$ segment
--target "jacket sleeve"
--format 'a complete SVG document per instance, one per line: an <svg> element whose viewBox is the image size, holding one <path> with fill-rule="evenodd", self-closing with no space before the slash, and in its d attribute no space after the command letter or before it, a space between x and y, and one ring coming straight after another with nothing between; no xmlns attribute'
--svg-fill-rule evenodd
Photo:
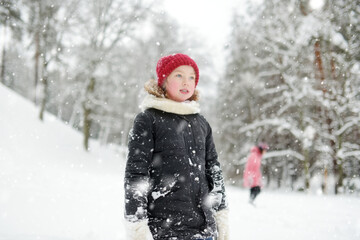
<svg viewBox="0 0 360 240"><path fill-rule="evenodd" d="M220 164L218 160L218 157L213 139L212 132L210 125L208 123L208 131L206 139L206 175L209 182L210 191L210 195L213 199L213 208L217 211L227 208L227 201L226 197L224 180Z"/></svg>
<svg viewBox="0 0 360 240"><path fill-rule="evenodd" d="M129 134L128 151L128 155L125 172L124 186L125 192L125 219L132 222L137 222L147 218L147 205L148 201L147 198L149 190L149 168L152 157L154 146L152 123L151 117L146 112L142 112L135 118L133 127Z"/></svg>

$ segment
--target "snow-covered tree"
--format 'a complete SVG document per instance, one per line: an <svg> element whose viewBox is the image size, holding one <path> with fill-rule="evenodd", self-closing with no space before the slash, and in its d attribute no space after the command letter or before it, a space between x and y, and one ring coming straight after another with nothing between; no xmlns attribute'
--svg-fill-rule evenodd
<svg viewBox="0 0 360 240"><path fill-rule="evenodd" d="M133 31L146 17L148 6L144 1L136 1L132 2L119 0L111 0L101 1L93 0L91 1L79 1L78 12L74 21L74 26L72 35L68 38L77 43L72 49L75 56L72 60L76 67L72 66L72 74L77 91L79 108L74 110L81 113L82 117L82 126L84 137L84 148L89 149L89 139L91 136L91 127L95 110L99 104L106 105L106 101L96 100L96 90L105 87L106 82L100 81L106 74L105 62L110 61L109 57L114 50L119 47L119 43L130 39Z"/></svg>
<svg viewBox="0 0 360 240"><path fill-rule="evenodd" d="M9 34L13 38L11 39L18 40L21 38L21 22L22 22L20 9L18 4L19 0L0 0L0 25L2 29L1 33L2 43L1 50L2 48L1 55L0 80L0 82L6 84L7 81L5 80L6 76L5 74L7 62L6 61L7 57L6 55L10 40ZM11 85L9 82L7 85Z"/></svg>
<svg viewBox="0 0 360 240"><path fill-rule="evenodd" d="M342 13L333 14L335 3L322 11L310 11L305 2L275 0L264 2L256 20L249 26L244 26L238 16L234 15L234 29L229 49L230 59L225 77L228 81L221 86L221 95L226 96L220 104L223 111L221 128L223 140L221 140L224 153L229 161L229 177L234 178L242 172L242 165L251 145L259 141L268 141L273 150L264 157L264 168L268 181L275 179L279 187L283 182L293 188L295 179L303 179L303 188L309 188L311 177L319 173L324 175L324 182L329 168L333 169L334 176L340 179L336 185L340 187L343 176L341 168L342 163L338 153L341 148L339 139L340 129L346 125L352 133L357 127L358 118L349 105L345 106L344 103L351 102L354 110L358 108L358 93L347 86L354 86L354 77L349 76L358 62L355 58L356 53L344 54L347 50L337 51L340 46L333 40L346 39L339 36L339 28L328 20L333 16L351 13L351 16L358 16L355 5L341 9ZM338 60L349 56L354 66L348 66ZM353 124L346 123L347 113ZM235 171L230 167L234 165L240 165ZM344 46L346 41L336 41ZM354 147L354 140L347 143ZM346 22L351 26L356 23Z"/></svg>
<svg viewBox="0 0 360 240"><path fill-rule="evenodd" d="M34 71L34 82L33 95L35 103L40 103L40 110L39 117L42 121L47 104L50 99L49 87L50 89L54 83L54 79L52 79L51 74L56 71L58 63L60 62L60 57L63 47L63 40L64 34L68 29L68 20L74 12L74 8L76 1L70 0L60 1L38 0L32 1L23 1L23 5L27 7L23 10L27 17L25 21L28 34L31 40L30 45L33 52Z"/></svg>

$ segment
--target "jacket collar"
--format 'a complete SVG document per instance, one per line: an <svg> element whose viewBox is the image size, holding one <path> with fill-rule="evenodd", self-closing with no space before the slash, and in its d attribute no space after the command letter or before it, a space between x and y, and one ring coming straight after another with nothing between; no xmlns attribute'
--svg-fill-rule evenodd
<svg viewBox="0 0 360 240"><path fill-rule="evenodd" d="M157 97L153 95L148 94L143 101L140 106L141 110L143 111L150 108L154 108L165 112L173 113L181 115L186 115L199 113L200 111L200 107L198 102L194 101L177 102L167 98L163 98Z"/></svg>

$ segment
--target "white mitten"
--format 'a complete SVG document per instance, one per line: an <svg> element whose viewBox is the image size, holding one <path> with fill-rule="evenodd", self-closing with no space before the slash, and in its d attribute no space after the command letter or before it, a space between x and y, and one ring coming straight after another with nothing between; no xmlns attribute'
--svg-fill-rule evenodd
<svg viewBox="0 0 360 240"><path fill-rule="evenodd" d="M151 234L149 228L147 224L147 220L141 220L143 221L135 222L127 222L127 239L130 240L145 240L149 238L147 237L152 235Z"/></svg>
<svg viewBox="0 0 360 240"><path fill-rule="evenodd" d="M228 216L228 209L224 209L215 213L215 217L218 231L218 235L219 234L217 239L220 240L227 240L229 239L229 235Z"/></svg>

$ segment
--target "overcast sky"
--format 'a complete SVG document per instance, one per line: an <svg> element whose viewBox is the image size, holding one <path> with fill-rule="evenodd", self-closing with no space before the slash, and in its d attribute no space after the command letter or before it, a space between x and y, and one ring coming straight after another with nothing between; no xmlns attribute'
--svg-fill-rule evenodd
<svg viewBox="0 0 360 240"><path fill-rule="evenodd" d="M211 51L208 56L215 56L214 61L217 74L223 74L224 64L224 46L229 38L231 27L230 23L235 7L240 11L245 10L245 8L238 7L239 2L246 2L243 0L199 0L184 0L178 1L168 0L164 0L164 9L170 16L175 18L178 21L181 28L187 28L193 30L204 40L204 44L206 44Z"/></svg>
<svg viewBox="0 0 360 240"><path fill-rule="evenodd" d="M260 4L263 0L183 0L179 1L171 0L164 0L164 10L178 21L181 28L186 28L191 29L199 34L200 37L204 40L204 44L208 45L208 49L211 49L208 56L214 56L215 70L221 76L224 72L225 65L224 62L225 56L224 45L228 42L231 29L231 22L234 11L247 17L246 11L247 9L247 2L254 4ZM324 0L310 0L310 6L314 9L320 8L324 5Z"/></svg>

